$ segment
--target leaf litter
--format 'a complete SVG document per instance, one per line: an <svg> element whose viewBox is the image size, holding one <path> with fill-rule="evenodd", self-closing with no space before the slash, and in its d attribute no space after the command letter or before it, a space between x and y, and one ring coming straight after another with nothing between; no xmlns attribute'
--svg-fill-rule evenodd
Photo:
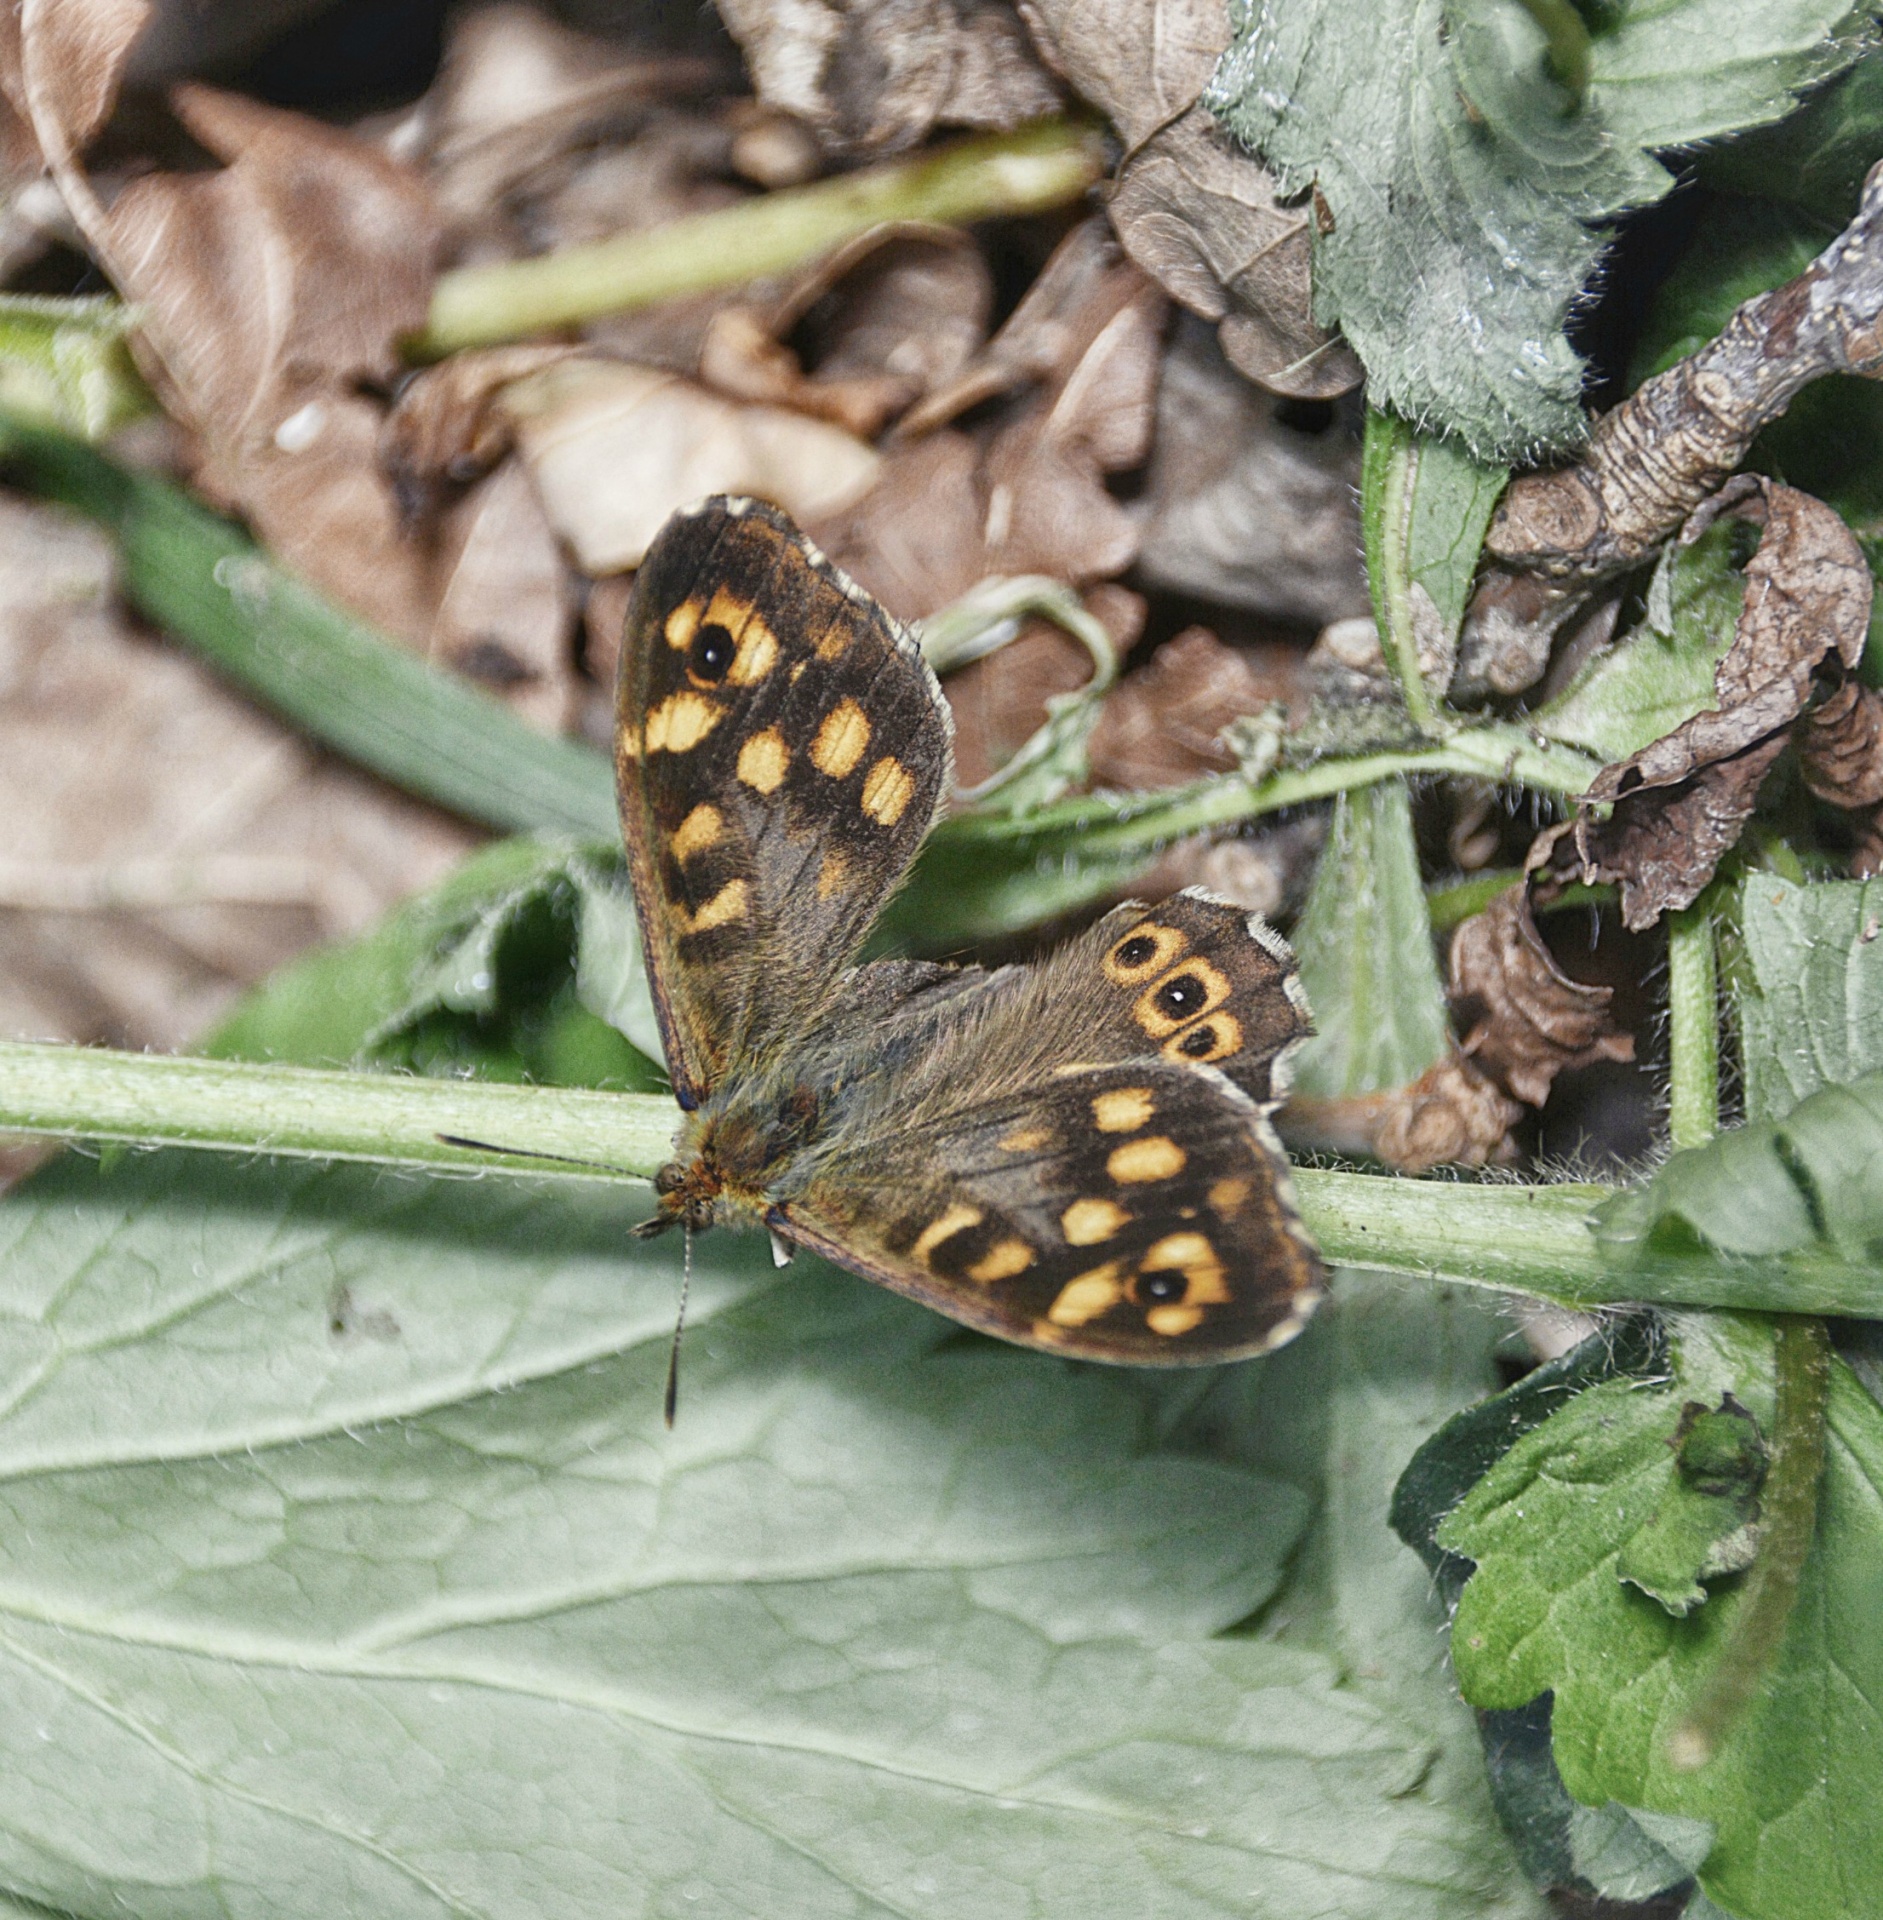
<svg viewBox="0 0 1883 1920"><path fill-rule="evenodd" d="M1760 122L1857 45L1832 45L1808 0L1779 22L1711 29L1758 42L1743 85L1664 50L1630 8L1594 41L1582 97L1539 49L1527 11L1481 9L1435 53L1409 5L1376 43L1319 55L1258 158L1248 58L1277 27L1189 3L970 7L726 5L711 25L581 32L525 4L469 12L428 92L316 118L201 84L184 58L167 106L111 117L143 8L27 7L0 42L4 159L19 194L0 258L40 275L84 252L128 303L134 351L168 417L117 449L167 465L353 612L546 731L607 743L611 672L632 568L674 506L715 488L784 501L863 583L906 619L926 619L1008 574L1036 576L1096 621L1110 665L1094 680L1091 644L1033 613L992 615L948 685L967 797L903 902L908 928L943 894L1025 949L1032 927L1137 892L1199 883L1294 924L1321 1030L1282 1121L1296 1149L1405 1171L1519 1165L1578 1097L1656 1047L1639 989L1559 931L1651 926L1780 859L1873 871L1883 840L1867 529L1784 473L1732 479L1759 434L1811 380L1874 370L1875 191L1804 273L1591 423L1580 453L1553 472L1499 463L1584 432L1555 326L1604 204L1653 198L1666 178L1652 153ZM202 1040L243 984L275 981L223 1028L230 1042L384 1067L658 1084L632 938L598 851L506 842L368 939L276 972L310 938L355 933L398 895L433 882L470 835L308 753L130 630L27 590L14 628L56 722L13 680L9 792L44 764L91 760L21 808L20 851L0 865L0 1001L12 1030L176 1047ZM1285 1499L1217 1545L1275 1558L1162 1624L1173 1646L1205 1651L1177 1717L1190 1740L1214 1701L1290 1703L1323 1745L1255 1761L1214 1733L1205 1772L1235 1785L1208 1844L1231 1844L1280 1910L1535 1912L1452 1722L1387 1698L1354 1595L1307 1594L1331 1552L1363 1587L1386 1565L1373 1531L1341 1534L1340 1467L1262 1468L1243 1493L1317 1488L1327 1510L1298 1550ZM439 276L644 235L718 208L776 207L955 128L1018 128L1073 104L1109 123L1109 177L1096 201L960 227L890 221L794 268L416 363ZM895 1721L892 1686L838 1731L850 1780L799 1781L698 1673L677 1684L611 1665L620 1623L556 1634L526 1657L736 1727L721 1802L809 1816L862 1792L961 1879L924 1883L827 1822L794 1837L808 1911L836 1886L973 1910L1005 1842L929 1807L998 1790L947 1771L886 1787L871 1744ZM1777 1208L1785 1260L1844 1259L1874 1230L1873 1198L1833 1149L1869 1112L1824 1097L1784 1136L1737 1135L1725 1172L1680 1161L1603 1228L1619 1261L1739 1257L1728 1215ZM1477 164L1460 157L1462 123L1511 163L1490 211L1534 202L1528 276L1478 278L1455 327L1421 304L1486 237L1452 223L1405 291L1391 270L1362 286L1354 263L1387 259L1341 165L1301 158L1355 112L1374 146L1436 135L1420 192ZM1577 1891L1664 1898L1697 1872L1750 1915L1781 1911L1744 1865L1735 1808L1564 1813L1554 1844ZM1617 1580L1701 1617L1756 1546L1756 1495L1711 1483L1646 1526ZM1010 1591L982 1571L952 1632L1018 1610L1084 1659L1127 1623L1128 1599L1100 1619L1091 1568L1037 1521L1010 1523L1060 1571ZM428 1347L426 1312L380 1284L395 1267L370 1247L307 1316L368 1371ZM598 1404L559 1361L535 1377L429 1389L428 1410L384 1403L409 1447L437 1427L510 1433L531 1394L552 1423ZM1156 1436L1133 1459L1272 1460L1263 1421L1172 1398L1135 1431ZM831 1378L800 1289L704 1402ZM1088 1851L1121 1807L1164 1806L1153 1780L1046 1750L1060 1721L1037 1713L1027 1765L1070 1787ZM1321 1860L1284 1866L1240 1820L1350 1754ZM45 342L0 299L0 361L34 352L33 406L71 428L140 403L95 354L83 414ZM1796 1009L1729 972L1749 1093L1776 1084L1769 1037L1838 990L1822 954ZM1131 1593L1203 1566L1181 1524L1137 1531L1104 1562ZM1378 1407L1358 1296L1328 1321L1344 1420ZM1396 532L1374 442L1383 400L1474 443L1413 434ZM1377 1859L1354 1868L1353 1808L1393 1807L1381 1837L1443 1862L1416 1892ZM1424 1358L1411 1443L1495 1378ZM811 1599L777 1647L778 1673L839 1641L853 1650L890 1619L820 1625ZM1173 1826L1149 1879L1141 1847L1109 1869L1144 1902L1199 1871ZM714 1618L660 1643L709 1663L752 1568L727 1570ZM1067 1433L1151 1406L1135 1388L1094 1388ZM486 1679L546 1629L528 1594L515 1633L475 1653ZM1452 74L1382 109L1373 85L1409 47L1411 69ZM864 1299L857 1365L897 1341L896 1304ZM896 1601L931 1660L950 1630L932 1597ZM159 1709L175 1649L111 1680ZM1833 1248L1784 1210L1784 1191L1829 1196ZM597 1729L596 1765L642 1764L645 1736ZM353 1738L311 1681L302 1737ZM1442 915L1429 889L1449 861L1477 913ZM1237 1606L1279 1608L1252 1635L1211 1640ZM1867 926L1834 915L1813 939L1855 953ZM231 1658L191 1670L237 1694L257 1683ZM1516 773L1519 751L1559 752L1553 786ZM1422 733L1400 676L1416 672L1439 711ZM347 1176L307 1203L356 1220ZM1269 1660L1292 1631L1334 1665ZM992 1669L948 1667L950 1698L975 1694ZM64 1900L71 1887L7 1869L7 1885ZM619 1337L623 1382L660 1343ZM1750 906L1728 911L1729 933L1773 938ZM65 206L32 214L42 160ZM972 850L1012 828L1011 867ZM152 1379L172 1364L168 1335L147 1342ZM1401 194L1398 239L1432 209ZM1730 1423L1737 1383L1701 1402Z"/></svg>

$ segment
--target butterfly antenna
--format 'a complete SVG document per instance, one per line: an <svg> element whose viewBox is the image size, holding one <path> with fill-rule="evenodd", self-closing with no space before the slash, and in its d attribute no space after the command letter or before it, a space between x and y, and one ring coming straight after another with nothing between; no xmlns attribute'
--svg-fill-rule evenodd
<svg viewBox="0 0 1883 1920"><path fill-rule="evenodd" d="M458 1148L499 1154L509 1157L536 1160L594 1171L632 1176L631 1171L618 1165L536 1150L511 1147L466 1136L440 1133L434 1136L441 1144Z"/></svg>
<svg viewBox="0 0 1883 1920"><path fill-rule="evenodd" d="M677 1410L678 1376L682 1336L691 1277L693 1237L693 1230L690 1223L683 1228L683 1279L670 1354L664 1398L664 1416L666 1427L674 1428Z"/></svg>

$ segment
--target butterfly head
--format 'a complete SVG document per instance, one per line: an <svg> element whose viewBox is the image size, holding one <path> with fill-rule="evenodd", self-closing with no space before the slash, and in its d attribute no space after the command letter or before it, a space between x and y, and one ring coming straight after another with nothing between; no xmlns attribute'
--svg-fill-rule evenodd
<svg viewBox="0 0 1883 1920"><path fill-rule="evenodd" d="M795 1084L778 1091L711 1099L687 1119L676 1142L676 1157L658 1170L654 1182L662 1223L702 1229L715 1224L749 1227L765 1220L772 1206L771 1190L778 1170L815 1137L821 1106L813 1089Z"/></svg>

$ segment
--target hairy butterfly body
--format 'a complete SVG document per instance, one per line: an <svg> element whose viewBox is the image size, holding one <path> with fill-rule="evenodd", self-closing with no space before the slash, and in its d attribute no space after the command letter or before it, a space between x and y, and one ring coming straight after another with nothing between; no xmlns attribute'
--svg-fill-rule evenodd
<svg viewBox="0 0 1883 1920"><path fill-rule="evenodd" d="M686 1115L650 1226L759 1225L974 1328L1086 1359L1159 1365L1220 1361L1272 1348L1297 1330L1321 1293L1322 1269L1292 1207L1286 1163L1266 1118L1284 1091L1278 1073L1309 1024L1287 946L1259 920L1193 889L1152 909L1124 906L1035 966L986 971L903 961L853 964L871 924L912 863L952 781L947 703L911 637L769 506L718 498L670 520L638 571L621 658L616 771L629 864L673 1086Z"/></svg>

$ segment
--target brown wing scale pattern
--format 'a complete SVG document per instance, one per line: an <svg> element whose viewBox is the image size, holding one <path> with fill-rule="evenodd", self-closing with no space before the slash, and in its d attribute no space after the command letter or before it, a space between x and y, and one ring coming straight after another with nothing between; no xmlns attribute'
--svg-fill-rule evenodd
<svg viewBox="0 0 1883 1920"><path fill-rule="evenodd" d="M718 498L668 523L638 572L627 621L618 693L617 782L632 877L676 1091L690 1107L756 1048L780 1046L811 1024L882 904L913 860L951 778L948 709L913 640L769 506Z"/></svg>

